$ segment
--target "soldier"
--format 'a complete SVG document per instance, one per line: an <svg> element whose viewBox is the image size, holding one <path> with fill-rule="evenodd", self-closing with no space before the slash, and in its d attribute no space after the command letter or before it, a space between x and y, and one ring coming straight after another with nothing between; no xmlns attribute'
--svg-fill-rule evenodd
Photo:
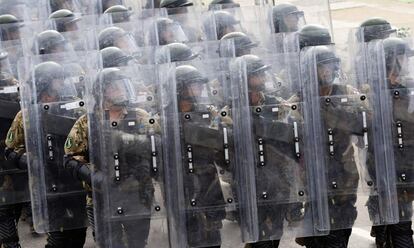
<svg viewBox="0 0 414 248"><path fill-rule="evenodd" d="M48 4L47 8L49 12L48 14L50 14L62 9L71 10L69 11L81 13L81 9L82 9L78 1L76 0L46 0Z"/></svg>
<svg viewBox="0 0 414 248"><path fill-rule="evenodd" d="M188 41L188 39L182 28L180 24L172 20L173 19L165 18L161 17L156 20L156 25L155 30L151 30L152 32L156 31L156 34L150 34L152 41L150 42L157 41L155 45L166 45L170 43L177 42L179 42L184 43Z"/></svg>
<svg viewBox="0 0 414 248"><path fill-rule="evenodd" d="M131 21L130 20L131 12L129 9L122 5L115 5L108 8L104 11L104 15L110 16L111 22L113 24L127 22Z"/></svg>
<svg viewBox="0 0 414 248"><path fill-rule="evenodd" d="M118 27L109 27L104 29L100 32L98 36L99 44L99 49L101 50L108 47L117 47L129 54L133 54L137 52L138 51L138 47L136 42L134 38L131 34L127 32L123 29Z"/></svg>
<svg viewBox="0 0 414 248"><path fill-rule="evenodd" d="M112 6L119 5L123 5L123 0L101 0L102 8L102 13L103 13L109 8Z"/></svg>
<svg viewBox="0 0 414 248"><path fill-rule="evenodd" d="M159 49L156 53L156 63L160 64L165 63L171 62L188 61L192 60L200 56L199 55L199 54L193 52L192 49L185 44L181 43L171 43L166 45Z"/></svg>
<svg viewBox="0 0 414 248"><path fill-rule="evenodd" d="M19 29L22 27L23 23L18 20L15 16L7 14L0 16L0 23L1 41L18 40L20 39L20 34Z"/></svg>
<svg viewBox="0 0 414 248"><path fill-rule="evenodd" d="M178 104L178 110L180 115L184 117L181 122L181 130L182 148L185 153L191 152L191 156L188 155L192 160L191 164L186 163L184 158L184 165L188 170L183 168L184 189L186 202L186 206L191 205L185 212L185 222L188 246L193 247L221 247L221 235L220 231L223 226L222 221L226 216L225 203L215 163L222 168L228 168L223 156L218 157L220 153L217 146L208 143L201 145L196 139L200 140L200 138L191 139L190 135L194 137L209 135L203 128L216 126L225 125L223 120L219 121L215 120L215 115L209 114L210 118L203 119L202 115L209 112L209 97L205 95L208 78L201 74L198 69L190 65L183 65L176 68L176 77ZM209 139L213 144L214 137L202 140L208 142ZM190 116L191 121L188 121L185 116ZM215 138L220 140L220 135ZM210 109L215 107L210 105Z"/></svg>
<svg viewBox="0 0 414 248"><path fill-rule="evenodd" d="M229 33L237 31L241 31L242 29L240 26L240 21L235 18L230 12L222 10L218 11L212 11L211 15L207 17L207 18L204 22L204 26L205 30L209 30L212 25L215 31L211 34L207 34L208 38L211 40L219 40L225 35Z"/></svg>
<svg viewBox="0 0 414 248"><path fill-rule="evenodd" d="M10 65L7 58L7 52L2 51L0 54L0 105L2 110L0 114L1 123L0 126L0 166L2 171L5 172L9 170L15 173L5 174L1 175L1 183L2 185L0 193L7 204L8 200L11 204L2 205L0 208L0 230L1 228L0 242L6 248L20 248L17 226L23 205L18 202L26 200L22 197L26 196L29 200L29 195L23 193L26 191L28 178L26 173L24 173L27 168L26 164L25 157L19 158L15 157L13 151L5 146L7 141L6 135L14 117L20 109L18 93L17 89L18 85L18 81L12 76Z"/></svg>
<svg viewBox="0 0 414 248"><path fill-rule="evenodd" d="M414 87L414 80L411 76L412 69L412 59L414 52L409 46L408 41L398 38L387 38L382 42L383 48L378 52L384 55L384 62L379 64L384 65L385 74L386 78L376 83L385 83L386 93L388 97L380 100L389 103L389 112L384 110L385 114L390 114L392 128L393 148L396 178L397 182L398 210L400 222L393 225L381 226L373 228L375 232L377 247L390 247L401 248L414 246L412 235L413 235L411 218L413 217L413 187L408 185L413 183L413 167L412 165L413 157L411 140L413 139L413 132L412 124L414 119L412 112L412 97L410 93Z"/></svg>
<svg viewBox="0 0 414 248"><path fill-rule="evenodd" d="M295 32L299 30L301 22L299 21L304 20L304 12L299 10L295 5L288 3L283 3L277 5L273 7L272 12L273 24L275 33L286 33ZM302 21L302 25L305 23Z"/></svg>
<svg viewBox="0 0 414 248"><path fill-rule="evenodd" d="M161 0L160 4L160 8L167 8L168 15L181 14L187 13L187 9L186 7L192 6L194 5L193 2L186 0Z"/></svg>
<svg viewBox="0 0 414 248"><path fill-rule="evenodd" d="M366 101L366 97L360 94L356 89L340 80L340 60L330 46L317 46L304 49L301 54L303 84L313 88L315 96L311 96L312 102L307 103L319 109L315 112L320 114L312 117L318 121L315 128L320 131L323 136L322 142L329 140L321 145L319 150L319 144L315 145L319 151L314 151L321 156L324 163L327 185L327 197L331 230L327 236L312 237L296 240L302 245L309 247L347 247L348 243L357 214L355 205L357 198L359 179L358 167L360 162L355 159L355 148L352 137L357 136L372 137L370 119L372 115ZM369 187L376 185L375 181L367 181ZM371 147L364 141L363 147ZM369 148L367 152L372 153L373 149ZM364 121L364 112L368 115ZM341 100L347 98L347 102ZM369 123L364 128L365 123Z"/></svg>
<svg viewBox="0 0 414 248"><path fill-rule="evenodd" d="M396 29L392 28L390 23L386 20L382 18L378 17L374 17L368 19L360 24L359 28L364 33L360 36L359 36L362 41L364 42L368 42L375 39L383 39L388 38L391 34L396 33Z"/></svg>
<svg viewBox="0 0 414 248"><path fill-rule="evenodd" d="M249 36L241 32L232 32L223 36L220 40L220 44L219 53L220 57L232 57L235 52L234 56L239 57L245 55L250 54L252 49L258 46L258 43L253 41L252 40ZM229 51L228 42L225 41L232 39L234 43L234 52L233 51Z"/></svg>
<svg viewBox="0 0 414 248"><path fill-rule="evenodd" d="M116 47L111 46L105 48L100 51L102 57L103 67L103 68L116 67L120 67L127 66L133 59L133 57L129 56L124 52L120 49Z"/></svg>
<svg viewBox="0 0 414 248"><path fill-rule="evenodd" d="M300 29L298 33L299 39L299 46L300 50L301 50L306 47L313 46L325 45L329 45L333 44L329 30L327 28L320 25L313 24L309 24L304 26Z"/></svg>
<svg viewBox="0 0 414 248"><path fill-rule="evenodd" d="M58 32L54 30L47 30L38 34L35 39L32 49L33 54L38 55L50 54L54 53L73 52L73 48L70 43L66 40L64 36Z"/></svg>
<svg viewBox="0 0 414 248"><path fill-rule="evenodd" d="M117 203L109 203L110 205L117 204L123 206L122 202L136 205L127 207L125 211L144 213L150 212L154 195L154 188L149 163L151 159L146 156L144 151L152 146L148 134L152 132L156 134L160 132L160 128L156 122L151 122L151 115L143 109L130 109L131 103L134 99L130 79L117 68L106 68L99 73L94 88L96 103L103 103L95 105L96 109L93 114L93 123L101 118L108 118L108 123L128 121L139 121L139 130L129 130L132 131L108 129L111 134L106 134L108 138L96 137L96 131L88 130L88 120L86 115L80 117L73 127L67 139L65 147L66 158L65 167L76 179L84 181L88 190L87 205L88 213L92 227L96 223L100 228L97 238L98 244L104 247L146 247L150 226L151 218L139 216L135 219L118 218L118 220L112 219L107 219L106 204L103 198L105 191L103 186L108 183L112 185L114 191L110 190L107 194L116 194L121 196L138 194L132 199L119 199ZM88 157L89 148L88 143L89 136L93 139L91 143L108 142L117 142L114 147L121 158L119 166L123 168L115 182L106 177L113 177L108 172L109 168L105 168L105 158L95 154L93 158L95 171L94 173ZM94 187L98 188L95 201L99 206L93 206L91 191L91 174L93 174ZM97 209L98 215L94 223L93 212L93 207ZM122 207L117 207L118 216L122 216L124 211ZM136 149L141 149L142 155L136 154ZM117 141L110 140L115 137Z"/></svg>
<svg viewBox="0 0 414 248"><path fill-rule="evenodd" d="M49 17L50 20L52 20L54 29L60 33L64 32L77 31L79 28L77 24L81 19L81 17L80 16L76 16L72 11L65 9L61 9L52 13Z"/></svg>
<svg viewBox="0 0 414 248"><path fill-rule="evenodd" d="M47 103L54 102L59 100L59 93L62 89L64 72L62 66L54 62L44 62L35 67L33 74L38 91L36 95L39 102ZM10 151L9 157L13 157L15 161L20 161L17 163L27 166L26 153L24 132L22 112L19 112L16 116L7 135L6 145ZM48 233L46 248L78 247L81 248L84 244L86 236L86 228L80 228L82 229L65 230L65 229ZM62 218L64 217L60 216L58 217Z"/></svg>

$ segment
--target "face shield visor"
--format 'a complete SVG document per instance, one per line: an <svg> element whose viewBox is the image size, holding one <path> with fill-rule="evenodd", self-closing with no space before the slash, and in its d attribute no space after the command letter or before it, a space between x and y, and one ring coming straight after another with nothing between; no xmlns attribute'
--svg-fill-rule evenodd
<svg viewBox="0 0 414 248"><path fill-rule="evenodd" d="M177 42L178 43L184 43L188 42L188 39L184 31L181 26L178 22L172 22L174 23L169 23L163 27L158 31L159 37L159 45L164 45Z"/></svg>
<svg viewBox="0 0 414 248"><path fill-rule="evenodd" d="M283 16L279 26L279 32L286 32L288 33L297 31L306 24L305 16L303 11L294 11Z"/></svg>
<svg viewBox="0 0 414 248"><path fill-rule="evenodd" d="M339 78L340 72L340 60L338 59L333 59L331 60L323 61L318 63L317 66L317 72L319 85L322 87L332 85L336 79Z"/></svg>
<svg viewBox="0 0 414 248"><path fill-rule="evenodd" d="M125 78L123 79L118 79L114 80L106 85L104 91L104 99L103 99L106 107L114 106L118 106L123 107L127 106L131 103L133 103L137 101L137 99L132 83L130 79Z"/></svg>

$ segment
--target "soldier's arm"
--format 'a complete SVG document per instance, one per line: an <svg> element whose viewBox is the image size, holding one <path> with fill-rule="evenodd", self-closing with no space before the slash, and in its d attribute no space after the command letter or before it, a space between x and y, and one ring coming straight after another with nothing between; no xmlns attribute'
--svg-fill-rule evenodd
<svg viewBox="0 0 414 248"><path fill-rule="evenodd" d="M25 152L25 138L23 122L23 118L22 111L19 111L16 115L9 130L7 134L6 141L5 140L6 148L5 155L7 160L14 161L13 165L20 169L27 169L27 158Z"/></svg>
<svg viewBox="0 0 414 248"><path fill-rule="evenodd" d="M64 149L65 153L64 164L64 168L68 170L72 174L74 178L85 182L89 185L91 185L91 169L89 166L87 158L88 148L88 125L87 116L83 114L76 122L72 128L67 138Z"/></svg>

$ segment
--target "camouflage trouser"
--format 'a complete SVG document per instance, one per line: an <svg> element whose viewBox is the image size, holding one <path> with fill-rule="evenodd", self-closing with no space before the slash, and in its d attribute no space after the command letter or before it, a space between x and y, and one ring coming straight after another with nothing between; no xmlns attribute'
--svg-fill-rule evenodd
<svg viewBox="0 0 414 248"><path fill-rule="evenodd" d="M22 210L23 204L13 204L15 205L4 206L0 208L0 238L4 248L16 248L20 247L17 226Z"/></svg>

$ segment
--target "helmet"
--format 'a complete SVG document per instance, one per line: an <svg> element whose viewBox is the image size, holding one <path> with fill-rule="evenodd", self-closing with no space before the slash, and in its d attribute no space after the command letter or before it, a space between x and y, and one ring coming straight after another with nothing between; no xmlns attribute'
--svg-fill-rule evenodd
<svg viewBox="0 0 414 248"><path fill-rule="evenodd" d="M0 15L0 24L1 40L3 41L19 39L20 37L19 28L24 24L18 20L15 16L7 14L4 15Z"/></svg>
<svg viewBox="0 0 414 248"><path fill-rule="evenodd" d="M103 49L107 47L114 46L115 41L120 37L121 37L127 34L128 33L124 30L118 27L108 27L101 31L98 36L99 44L99 48L100 50Z"/></svg>
<svg viewBox="0 0 414 248"><path fill-rule="evenodd" d="M246 67L247 75L250 76L268 71L271 67L270 65L266 65L258 56L249 54L241 57L245 63L246 65Z"/></svg>
<svg viewBox="0 0 414 248"><path fill-rule="evenodd" d="M283 3L277 5L273 7L272 11L272 15L274 27L275 29L275 33L290 32L294 32L298 30L298 26L297 24L299 17L303 17L304 15L303 11L299 11L297 7L295 5L288 3ZM295 23L294 27L288 27L284 20L285 16L286 17L290 15L293 15L297 17L296 23Z"/></svg>
<svg viewBox="0 0 414 248"><path fill-rule="evenodd" d="M237 57L239 57L243 55L249 54L251 49L258 46L258 43L252 41L249 36L241 32L232 32L225 35L221 38L220 43L219 53L221 57L227 57L232 56L232 55L225 45L223 45L225 40L233 39L234 43L235 55Z"/></svg>
<svg viewBox="0 0 414 248"><path fill-rule="evenodd" d="M228 12L226 11L215 11L214 14L216 29L217 39L221 40L220 39L226 34L230 32L226 28L232 27L237 24L240 24L240 21L238 20ZM231 32L235 30L230 31Z"/></svg>
<svg viewBox="0 0 414 248"><path fill-rule="evenodd" d="M46 30L37 35L36 39L36 43L34 47L33 47L35 55L36 54L47 54L54 53L60 48L62 48L65 52L68 48L67 45L68 45L67 41L62 34L54 30Z"/></svg>
<svg viewBox="0 0 414 248"><path fill-rule="evenodd" d="M232 8L240 7L240 4L238 3L236 3L232 0L214 0L210 2L209 6L209 10L216 9L217 7L221 9Z"/></svg>
<svg viewBox="0 0 414 248"><path fill-rule="evenodd" d="M405 56L410 57L414 56L414 50L411 49L406 41L400 38L392 37L383 40L383 46L385 57L385 61L386 65L387 73L391 72L391 70L396 69L398 73L400 73L405 65L403 63L405 62L400 61L399 56Z"/></svg>
<svg viewBox="0 0 414 248"><path fill-rule="evenodd" d="M317 46L312 48L313 54L315 57L316 62L319 69L319 66L323 65L330 70L331 74L326 74L325 72L323 77L321 77L318 73L318 81L320 85L328 85L332 84L334 80L338 77L338 72L340 69L340 62L341 62L340 58L338 58L333 50L326 46Z"/></svg>
<svg viewBox="0 0 414 248"><path fill-rule="evenodd" d="M193 4L193 2L186 0L161 0L160 4L160 8L174 8L185 7L192 6Z"/></svg>
<svg viewBox="0 0 414 248"><path fill-rule="evenodd" d="M299 43L300 49L310 46L329 45L333 44L332 43L331 36L328 29L322 26L313 24L308 24L303 27L299 32Z"/></svg>
<svg viewBox="0 0 414 248"><path fill-rule="evenodd" d="M131 59L132 61L132 57L126 54L120 49L116 47L108 47L106 48L105 48L100 51L102 58L103 66L104 68L113 67L119 67L126 66Z"/></svg>
<svg viewBox="0 0 414 248"><path fill-rule="evenodd" d="M393 29L388 21L383 18L377 17L373 17L363 22L360 26L363 30L363 38L364 42L368 42L375 39L384 39L390 36L390 34L395 33L397 29ZM363 39L358 39L361 40Z"/></svg>
<svg viewBox="0 0 414 248"><path fill-rule="evenodd" d="M122 72L119 68L115 68L106 68L99 72L97 79L95 83L95 92L102 92L102 95L105 95L105 101L110 103L113 105L122 106L126 106L129 104L130 100L134 99L134 91L129 78L124 74ZM121 86L124 92L118 94L110 96L106 96L105 90L112 86L113 87L117 87Z"/></svg>
<svg viewBox="0 0 414 248"><path fill-rule="evenodd" d="M105 14L111 15L112 21L114 23L128 22L131 14L129 9L122 5L114 5L105 10L104 13Z"/></svg>
<svg viewBox="0 0 414 248"><path fill-rule="evenodd" d="M188 65L181 65L176 68L176 75L177 93L181 93L185 86L192 84L204 84L208 83L208 79L202 75L200 71L196 68L194 66Z"/></svg>
<svg viewBox="0 0 414 248"><path fill-rule="evenodd" d="M49 90L48 89L53 80L59 79L63 80L64 78L64 72L63 67L59 64L55 62L49 61L38 64L38 65L35 66L33 76L34 74L34 79L36 87L38 100L45 90Z"/></svg>
<svg viewBox="0 0 414 248"><path fill-rule="evenodd" d="M156 20L158 43L158 45L165 45L174 42L185 42L188 40L180 24L168 18L162 17L163 18L159 18ZM174 37L166 37L165 34L167 33L172 34L170 35Z"/></svg>
<svg viewBox="0 0 414 248"><path fill-rule="evenodd" d="M49 16L49 19L53 20L55 25L55 29L59 32L63 32L70 31L72 30L68 30L67 25L73 24L81 20L81 17L75 15L72 11L66 9L62 9L54 12Z"/></svg>
<svg viewBox="0 0 414 248"><path fill-rule="evenodd" d="M158 56L157 61L157 63L168 63L167 58L163 58L164 52L168 52L170 57L170 62L184 61L188 61L194 59L199 56L198 54L194 53L193 52L190 47L189 48L186 44L180 43L170 43L162 48L160 56Z"/></svg>

